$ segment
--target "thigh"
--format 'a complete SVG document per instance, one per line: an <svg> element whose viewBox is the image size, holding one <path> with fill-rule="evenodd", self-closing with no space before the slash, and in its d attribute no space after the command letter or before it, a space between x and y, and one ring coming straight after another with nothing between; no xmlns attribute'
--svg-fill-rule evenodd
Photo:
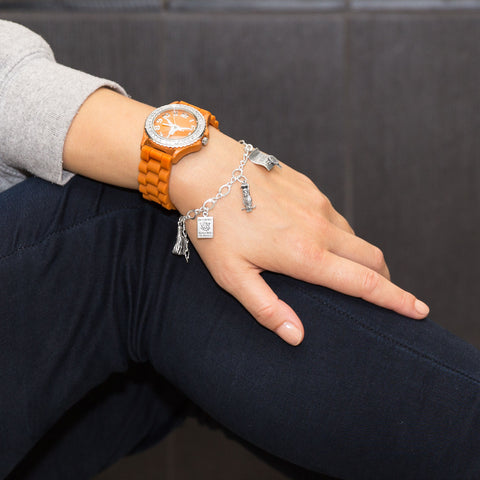
<svg viewBox="0 0 480 480"><path fill-rule="evenodd" d="M310 470L342 478L479 478L480 467L476 449L480 425L478 408L480 356L476 350L429 321L416 322L330 290L266 272L265 277L279 295L296 309L306 327L306 339L300 347L291 347L257 324L237 301L217 286L194 252L189 264L170 253L176 234L176 217L140 199L138 195L76 177L63 189L34 179L1 195L2 229L9 234L0 239L0 281L3 287L0 308L0 379L5 387L0 398L1 434L10 441L0 447L0 472L23 456L65 411L113 372L126 370L130 362L150 361L156 370L224 426L256 447Z"/></svg>
<svg viewBox="0 0 480 480"><path fill-rule="evenodd" d="M305 325L306 335L302 346L291 347L257 324L236 301L216 286L194 253L190 264L170 268L171 276L162 296L162 321L148 323L145 346L155 367L219 422L242 438L266 451L310 470L344 479L416 479L420 478L461 479L480 477L480 458L476 450L480 437L480 356L478 351L429 320L417 322L351 297L276 274L266 273L265 278L279 296L297 311Z"/></svg>
<svg viewBox="0 0 480 480"><path fill-rule="evenodd" d="M136 263L142 261L142 256L156 247L149 242L144 221L144 211L153 210L137 193L108 187L76 176L64 189L38 179L29 179L0 195L0 368L0 479L4 477L33 448L67 411L95 387L105 382L113 372L125 372L133 362L143 361L134 356L137 326L135 319L142 316L135 308L137 294L141 287L140 280L135 277ZM52 450L50 460L58 459L57 452L64 452L82 432L98 433L99 421L91 431L89 427L108 409L106 405L117 405L105 419L111 429L103 432L97 440L104 443L124 426L131 436L124 442L96 452L86 466L100 465L117 446L120 453L140 442L147 429L156 428L150 424L141 424L135 432L126 425L115 424L127 407L149 402L153 410L144 412L144 420L152 420L156 412L168 418L171 406L160 397L154 406L151 387L130 385L125 392L125 396L113 394L102 399L76 426L65 439ZM79 446L93 447L85 437ZM85 453L80 450L70 452L71 457ZM141 411L134 409L129 413L132 418ZM147 245L140 244L146 238Z"/></svg>
<svg viewBox="0 0 480 480"><path fill-rule="evenodd" d="M135 453L154 445L163 439L171 430L182 422L190 405L182 394L144 364L131 367L126 373L114 374L103 384L95 388L69 410L42 438L7 478L12 480L20 478L24 480L46 479L55 480L82 480L90 478L124 456Z"/></svg>

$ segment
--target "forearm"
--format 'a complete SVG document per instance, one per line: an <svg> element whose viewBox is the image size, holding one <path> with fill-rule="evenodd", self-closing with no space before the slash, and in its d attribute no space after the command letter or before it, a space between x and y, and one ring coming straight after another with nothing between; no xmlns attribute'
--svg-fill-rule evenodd
<svg viewBox="0 0 480 480"><path fill-rule="evenodd" d="M112 81L93 76L56 63L50 47L42 38L26 28L11 22L0 20L0 192L20 181L30 174L58 184L65 184L72 176L63 168L62 160L65 138L72 121L87 98L100 88L107 87L125 95L121 86Z"/></svg>
<svg viewBox="0 0 480 480"><path fill-rule="evenodd" d="M102 182L133 189L138 189L138 167L140 159L140 146L146 117L155 108L119 94L107 88L102 88L93 93L85 102L74 119L68 132L64 146L63 159L64 169ZM181 212L198 206L207 198L215 194L218 187L229 179L231 172L237 165L241 158L242 148L237 142L211 126L209 144L198 152L191 153L173 166L170 181L170 195L174 203Z"/></svg>
<svg viewBox="0 0 480 480"><path fill-rule="evenodd" d="M139 156L139 147L145 119L154 108L118 94L110 89L102 88L93 93L84 103L72 123L65 141L63 156L63 164L65 169L99 181L133 189L137 188L137 183Z"/></svg>

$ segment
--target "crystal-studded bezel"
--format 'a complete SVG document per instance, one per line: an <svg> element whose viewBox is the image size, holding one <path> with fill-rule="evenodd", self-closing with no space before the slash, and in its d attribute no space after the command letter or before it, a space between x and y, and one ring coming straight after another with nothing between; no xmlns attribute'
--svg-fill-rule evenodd
<svg viewBox="0 0 480 480"><path fill-rule="evenodd" d="M196 109L188 105L178 104L169 104L155 109L147 118L145 125L146 132L151 139L155 144L169 148L177 148L189 146L201 139L205 131L206 123L204 116ZM157 117L167 111L177 111L175 110L185 111L193 114L196 119L197 123L195 130L189 135L182 138L170 139L158 134L154 128L154 122Z"/></svg>

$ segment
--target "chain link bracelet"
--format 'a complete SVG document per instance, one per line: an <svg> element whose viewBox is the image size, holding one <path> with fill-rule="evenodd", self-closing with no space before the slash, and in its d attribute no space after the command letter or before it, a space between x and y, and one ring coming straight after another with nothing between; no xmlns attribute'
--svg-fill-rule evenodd
<svg viewBox="0 0 480 480"><path fill-rule="evenodd" d="M250 193L250 187L247 179L244 173L244 169L249 159L250 159L256 164L263 166L269 171L275 166L281 167L279 162L273 155L268 155L242 140L240 141L244 148L243 157L238 167L232 171L231 179L225 184L220 187L216 195L206 200L201 207L189 210L185 215L181 216L178 221L176 242L173 248L172 253L180 256L184 256L187 262L189 261L189 239L186 230L186 220L197 220L197 238L213 238L213 217L209 216L209 212L214 208L217 202L230 194L233 185L238 181L241 185L242 199L244 207L241 209L248 213L252 212L256 207L253 203Z"/></svg>

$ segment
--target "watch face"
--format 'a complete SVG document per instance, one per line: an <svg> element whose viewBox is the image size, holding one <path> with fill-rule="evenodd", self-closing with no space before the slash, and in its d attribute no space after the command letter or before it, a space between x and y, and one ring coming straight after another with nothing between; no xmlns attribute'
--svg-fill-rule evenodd
<svg viewBox="0 0 480 480"><path fill-rule="evenodd" d="M145 126L146 131L149 136L156 144L171 148L175 148L187 146L193 144L203 136L206 126L205 118L198 110L188 105L176 104L171 104L159 108L153 111L148 117Z"/></svg>

